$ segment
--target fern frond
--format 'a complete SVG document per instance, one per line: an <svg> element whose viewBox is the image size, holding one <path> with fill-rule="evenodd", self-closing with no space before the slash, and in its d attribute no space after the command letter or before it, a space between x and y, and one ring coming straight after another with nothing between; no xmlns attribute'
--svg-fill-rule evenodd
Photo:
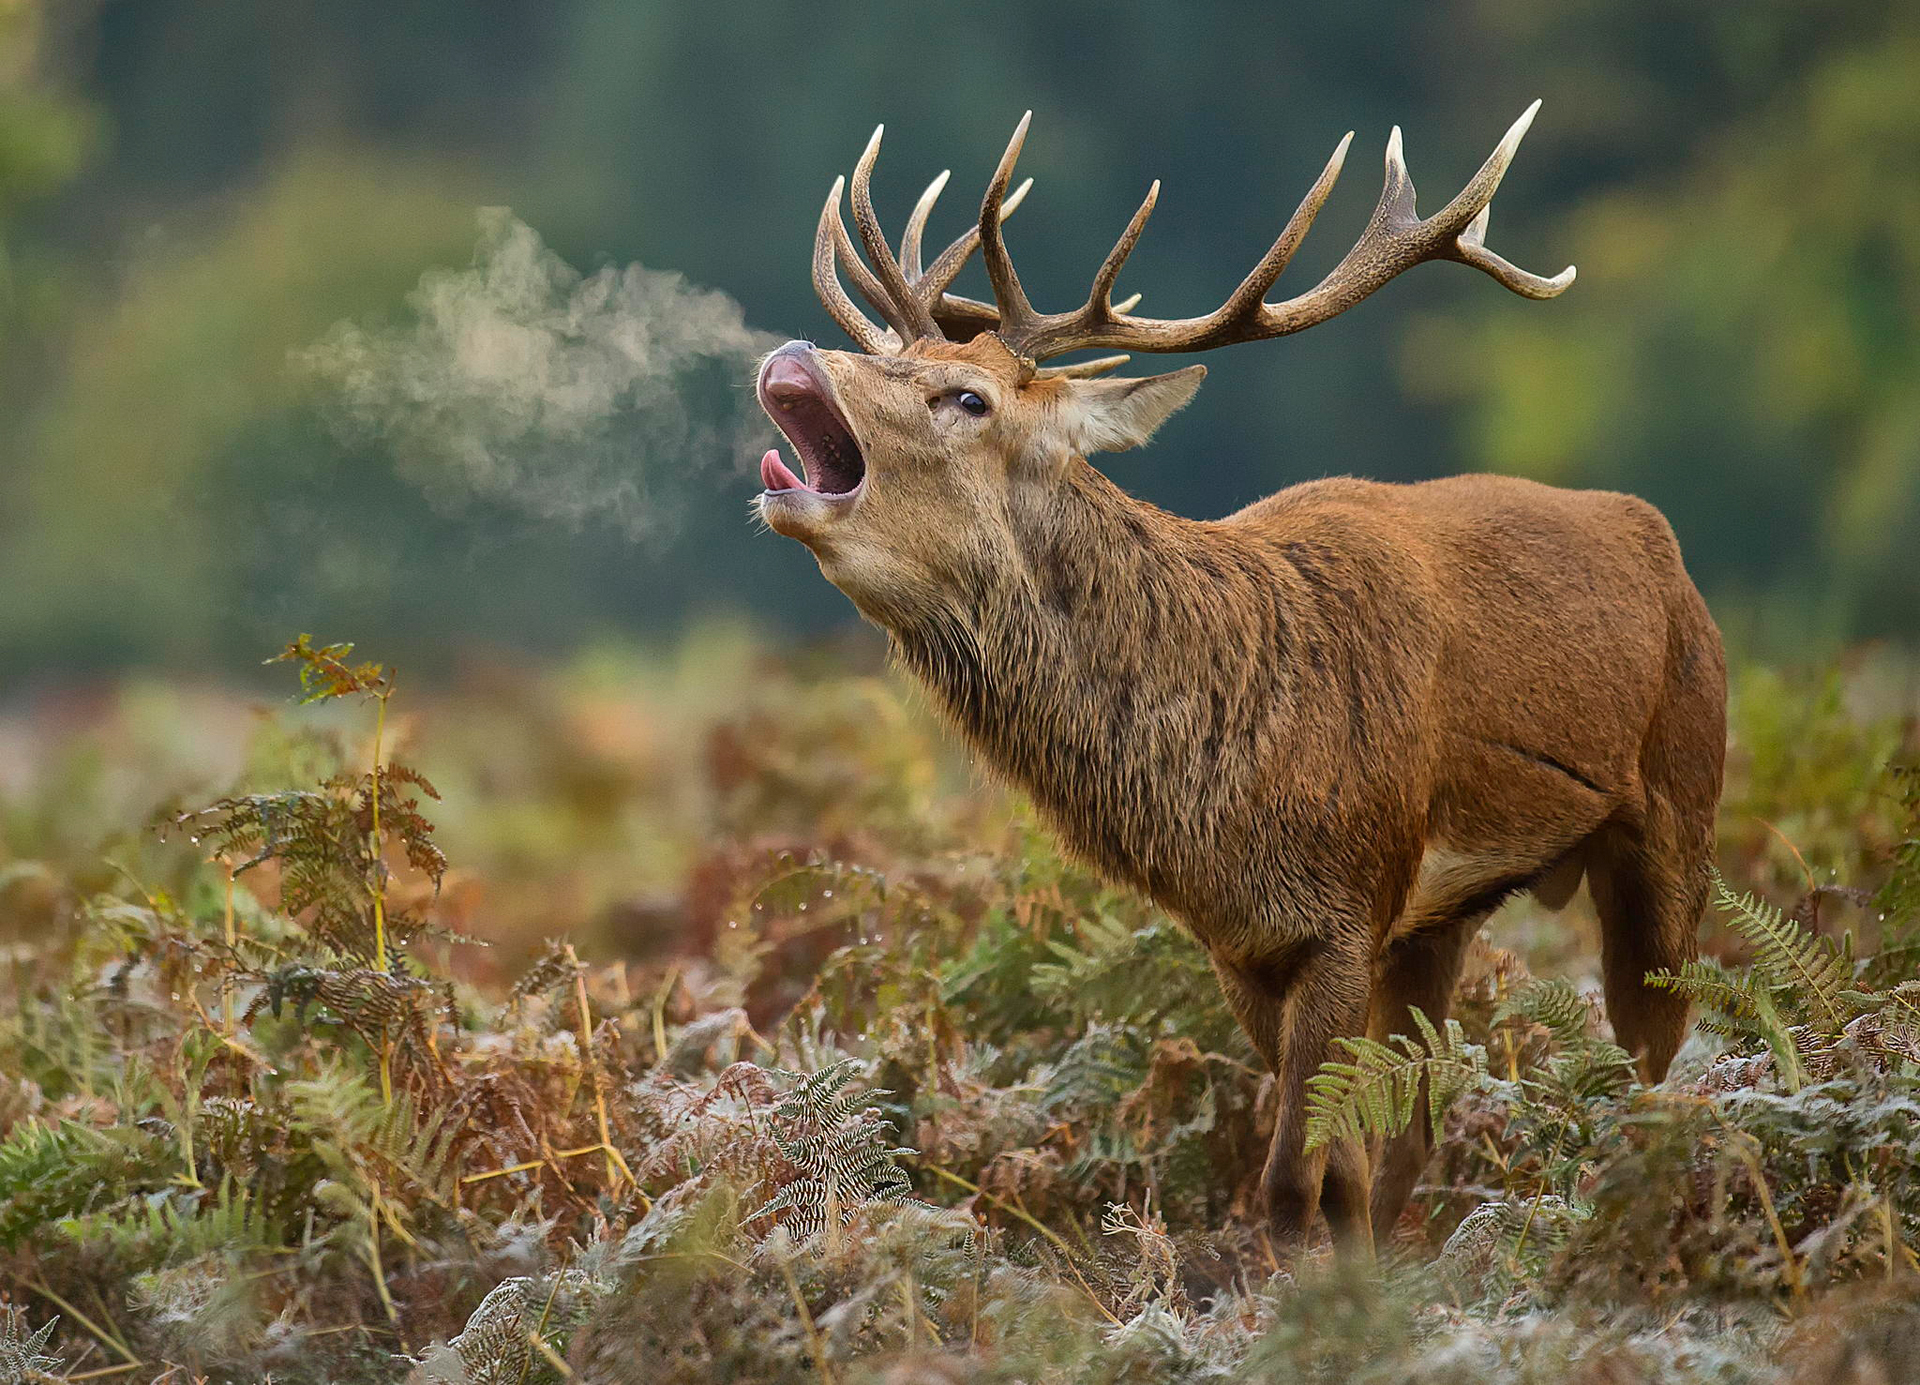
<svg viewBox="0 0 1920 1385"><path fill-rule="evenodd" d="M1586 1037L1593 1009L1576 988L1564 978L1532 978L1520 985L1496 1009L1491 1022L1496 1026L1511 1020L1519 1020L1546 1028L1557 1042L1572 1042Z"/></svg>
<svg viewBox="0 0 1920 1385"><path fill-rule="evenodd" d="M1308 1082L1306 1146L1310 1151L1334 1140L1390 1137L1406 1129L1417 1115L1423 1084L1427 1094L1427 1116L1437 1134L1451 1105L1464 1092L1488 1075L1484 1048L1467 1041L1461 1025L1451 1018L1437 1028L1417 1007L1410 1012L1421 1039L1396 1034L1386 1043L1368 1038L1340 1038L1335 1041L1353 1061L1327 1060Z"/></svg>
<svg viewBox="0 0 1920 1385"><path fill-rule="evenodd" d="M166 1264L182 1264L212 1255L235 1255L267 1245L268 1233L247 1189L227 1178L215 1189L176 1190L124 1202L115 1208L60 1220L58 1233L67 1240L124 1267L151 1267Z"/></svg>
<svg viewBox="0 0 1920 1385"><path fill-rule="evenodd" d="M1842 995L1852 984L1851 970L1843 956L1824 939L1808 934L1774 907L1750 893L1735 893L1722 878L1716 876L1716 901L1737 932L1752 946L1754 970L1776 991L1787 991L1821 1033L1837 1036L1851 1016Z"/></svg>
<svg viewBox="0 0 1920 1385"><path fill-rule="evenodd" d="M1678 972L1654 972L1645 977L1646 985L1679 995L1731 1020L1747 1020L1754 1016L1757 1006L1752 975L1736 972L1713 960L1695 960L1684 963Z"/></svg>
<svg viewBox="0 0 1920 1385"><path fill-rule="evenodd" d="M49 1382L64 1378L56 1374L64 1364L60 1357L49 1355L44 1351L59 1320L57 1316L36 1330L28 1332L26 1312L8 1303L0 1303L0 1381L28 1383Z"/></svg>
<svg viewBox="0 0 1920 1385"><path fill-rule="evenodd" d="M159 1182L165 1157L155 1154L147 1161L140 1146L152 1143L145 1133L124 1128L104 1133L70 1121L54 1126L26 1121L0 1143L0 1249L17 1246L60 1218L77 1215L111 1203L136 1187Z"/></svg>
<svg viewBox="0 0 1920 1385"><path fill-rule="evenodd" d="M891 1144L892 1125L866 1102L886 1092L847 1092L860 1064L848 1058L812 1074L776 1072L772 1075L794 1085L771 1113L769 1136L782 1157L792 1166L792 1176L782 1178L780 1189L743 1219L743 1223L766 1220L768 1232L781 1225L796 1243L807 1243L831 1225L846 1223L859 1209L880 1205L919 1205L898 1159L915 1151Z"/></svg>

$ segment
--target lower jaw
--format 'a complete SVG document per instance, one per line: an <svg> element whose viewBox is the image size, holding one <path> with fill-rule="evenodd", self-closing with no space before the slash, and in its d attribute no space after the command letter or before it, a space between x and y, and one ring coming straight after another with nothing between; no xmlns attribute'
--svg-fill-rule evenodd
<svg viewBox="0 0 1920 1385"><path fill-rule="evenodd" d="M787 536L804 539L816 537L850 513L859 499L861 488L857 487L853 491L835 494L796 490L762 492L758 500L759 513L768 526Z"/></svg>

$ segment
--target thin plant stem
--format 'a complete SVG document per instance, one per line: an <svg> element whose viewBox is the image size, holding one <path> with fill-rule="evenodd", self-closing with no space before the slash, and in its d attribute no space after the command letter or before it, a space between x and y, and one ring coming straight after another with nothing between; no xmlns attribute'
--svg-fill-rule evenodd
<svg viewBox="0 0 1920 1385"><path fill-rule="evenodd" d="M833 1368L804 1297L786 1259L782 1258L780 1262L781 1272L787 1283L793 1300L800 1316L804 1332L822 1378L831 1385L837 1385L838 1377Z"/></svg>
<svg viewBox="0 0 1920 1385"><path fill-rule="evenodd" d="M591 1012L584 982L584 972L571 944L567 944L565 956L573 971L575 994L579 1017L581 1054L586 1067L595 1109L600 1143L606 1153L606 1169L609 1186L617 1189L626 1164L614 1149L610 1136L610 1127L600 1074L593 1048L593 1033Z"/></svg>
<svg viewBox="0 0 1920 1385"><path fill-rule="evenodd" d="M560 1287L561 1279L559 1273L555 1275L538 1323L531 1331L531 1340L534 1345L539 1346L544 1343L544 1331L550 1315L552 1305ZM524 1381L532 1360L531 1353L523 1360L517 1384Z"/></svg>
<svg viewBox="0 0 1920 1385"><path fill-rule="evenodd" d="M100 1325L40 1280L30 1279L24 1281L29 1289L56 1304L80 1323L100 1341L112 1347L131 1368L145 1364L130 1349L118 1333Z"/></svg>
<svg viewBox="0 0 1920 1385"><path fill-rule="evenodd" d="M938 1165L928 1164L926 1168L931 1172L978 1196L982 1196L1004 1211L1024 1221L1054 1245L1062 1254L1069 1270L1080 1284L1089 1300L1107 1321L1115 1326L1121 1325L1120 1320L1107 1309L1081 1275L1074 1261L1074 1248L1054 1231L1023 1208L1012 1204L959 1175Z"/></svg>
<svg viewBox="0 0 1920 1385"><path fill-rule="evenodd" d="M375 931L375 969L383 972L388 969L385 929L384 890L385 883L382 856L380 810L382 793L381 774L385 724L388 700L392 693L392 675L389 674L387 690L377 695L376 725L374 737L371 788L371 844L372 897Z"/></svg>
<svg viewBox="0 0 1920 1385"><path fill-rule="evenodd" d="M368 1209L369 1221L369 1265L376 1290L388 1318L397 1333L400 1321L398 1312L386 1284L379 1243L381 1233L380 1194L377 1185L371 1188L371 1201ZM404 1349L405 1345L404 1337L401 1342Z"/></svg>
<svg viewBox="0 0 1920 1385"><path fill-rule="evenodd" d="M227 865L224 898L224 935L230 966L236 954L236 935L234 901L235 880L233 866L223 861ZM234 1029L234 1020L231 989L223 980L221 994L223 1024L230 1042Z"/></svg>

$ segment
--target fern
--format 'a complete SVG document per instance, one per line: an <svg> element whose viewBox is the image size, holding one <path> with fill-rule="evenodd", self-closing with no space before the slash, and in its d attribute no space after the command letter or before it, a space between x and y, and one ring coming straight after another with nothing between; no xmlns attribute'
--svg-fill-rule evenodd
<svg viewBox="0 0 1920 1385"><path fill-rule="evenodd" d="M302 1134L335 1178L358 1198L369 1199L378 1192L391 1202L397 1193L401 1209L418 1200L450 1209L456 1202L458 1175L454 1155L464 1131L463 1123L444 1106L421 1113L412 1094L402 1092L386 1103L366 1079L336 1069L289 1085L294 1130Z"/></svg>
<svg viewBox="0 0 1920 1385"><path fill-rule="evenodd" d="M117 1200L138 1182L154 1141L145 1132L123 1128L106 1134L68 1121L54 1127L30 1121L18 1126L0 1146L0 1248L17 1247L60 1218L79 1215Z"/></svg>
<svg viewBox="0 0 1920 1385"><path fill-rule="evenodd" d="M1751 965L1742 973L1708 960L1685 963L1679 972L1649 974L1648 984L1687 997L1709 1011L1700 1023L1706 1030L1740 1041L1762 1044L1773 1053L1781 1079L1789 1091L1798 1091L1806 1081L1802 1053L1832 1046L1852 1019L1874 1003L1855 987L1851 959L1824 939L1810 934L1778 910L1750 893L1737 894L1716 874L1716 901L1752 952Z"/></svg>
<svg viewBox="0 0 1920 1385"><path fill-rule="evenodd" d="M775 1071L774 1077L794 1084L771 1113L770 1139L792 1169L779 1191L743 1219L744 1225L764 1218L785 1226L795 1242L808 1243L833 1223L845 1224L858 1210L872 1206L918 1204L897 1158L915 1151L891 1144L892 1127L864 1102L882 1092L859 1093L847 1091L859 1064L848 1058L810 1075Z"/></svg>
<svg viewBox="0 0 1920 1385"><path fill-rule="evenodd" d="M63 1360L44 1351L59 1320L55 1317L33 1332L26 1331L26 1313L10 1304L0 1303L0 1380L10 1385L36 1385L40 1382L50 1382L63 1378L55 1374L63 1367Z"/></svg>
<svg viewBox="0 0 1920 1385"><path fill-rule="evenodd" d="M437 801L439 792L421 772L382 757L387 706L394 690L394 670L376 663L348 664L352 644L317 646L304 634L269 661L297 663L304 703L361 695L377 703L374 762L365 773L328 776L315 788L225 797L197 810L175 813L170 824L215 855L233 861L236 877L271 861L280 867L281 908L328 951L376 970L389 970L408 943L429 928L427 919L392 906L387 896L386 849L394 845L438 892L449 863L434 839L434 825L421 812L420 795Z"/></svg>
<svg viewBox="0 0 1920 1385"><path fill-rule="evenodd" d="M591 1298L597 1287L579 1270L568 1270L546 1278L515 1276L496 1285L470 1314L460 1333L412 1362L420 1369L408 1378L422 1385L440 1381L462 1385L542 1385L557 1378L535 1345L536 1339L553 1351L565 1343L557 1341L581 1317L581 1300Z"/></svg>
<svg viewBox="0 0 1920 1385"><path fill-rule="evenodd" d="M1825 1036L1838 1035L1852 1015L1843 995L1852 985L1851 963L1825 940L1808 933L1752 893L1734 893L1724 880L1716 875L1716 900L1732 925L1753 950L1753 970L1771 992L1789 995L1795 1008Z"/></svg>
<svg viewBox="0 0 1920 1385"><path fill-rule="evenodd" d="M1137 1029L1123 1025L1095 1024L1075 1040L1045 1074L1041 1108L1058 1114L1077 1113L1110 1107L1137 1090L1148 1075L1151 1058L1151 1040Z"/></svg>
<svg viewBox="0 0 1920 1385"><path fill-rule="evenodd" d="M1495 1026L1515 1020L1544 1027L1557 1042L1566 1044L1586 1038L1592 1014L1591 1006L1571 983L1562 978L1531 978L1521 985L1496 1008L1492 1021Z"/></svg>
<svg viewBox="0 0 1920 1385"><path fill-rule="evenodd" d="M1241 1052L1244 1038L1224 1004L1207 956L1189 934L1168 920L1156 917L1140 927L1115 914L1095 913L1076 920L1073 941L1053 937L1046 942L1048 958L1031 966L1032 995L1086 1021L1132 1025L1148 1031L1179 1033L1210 1049Z"/></svg>
<svg viewBox="0 0 1920 1385"><path fill-rule="evenodd" d="M111 1210L62 1219L58 1224L59 1235L128 1269L187 1262L211 1255L237 1255L267 1245L269 1236L247 1190L224 1178L217 1189L171 1190L132 1200Z"/></svg>
<svg viewBox="0 0 1920 1385"><path fill-rule="evenodd" d="M1387 1043L1364 1037L1336 1039L1336 1043L1349 1054L1350 1061L1328 1059L1308 1081L1306 1147L1311 1150L1337 1140L1395 1136L1412 1124L1418 1112L1423 1083L1427 1094L1427 1119L1438 1136L1447 1110L1463 1092L1489 1076L1485 1048L1468 1042L1458 1021L1450 1018L1438 1030L1417 1007L1410 1012L1421 1039L1395 1034Z"/></svg>

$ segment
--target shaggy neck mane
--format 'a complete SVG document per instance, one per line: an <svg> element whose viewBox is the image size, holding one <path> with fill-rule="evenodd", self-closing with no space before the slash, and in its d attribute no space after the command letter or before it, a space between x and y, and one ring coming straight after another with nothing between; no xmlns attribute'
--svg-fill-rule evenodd
<svg viewBox="0 0 1920 1385"><path fill-rule="evenodd" d="M1217 773L1222 747L1244 748L1281 737L1290 714L1294 599L1274 561L1231 525L1193 523L1129 496L1084 462L1040 504L1009 516L1015 552L946 584L937 604L888 621L898 659L931 690L943 708L994 767L1030 793L1082 854L1153 893L1160 893L1176 864L1167 853L1203 849L1228 808ZM1175 822L1187 824L1184 847L1169 836Z"/></svg>

